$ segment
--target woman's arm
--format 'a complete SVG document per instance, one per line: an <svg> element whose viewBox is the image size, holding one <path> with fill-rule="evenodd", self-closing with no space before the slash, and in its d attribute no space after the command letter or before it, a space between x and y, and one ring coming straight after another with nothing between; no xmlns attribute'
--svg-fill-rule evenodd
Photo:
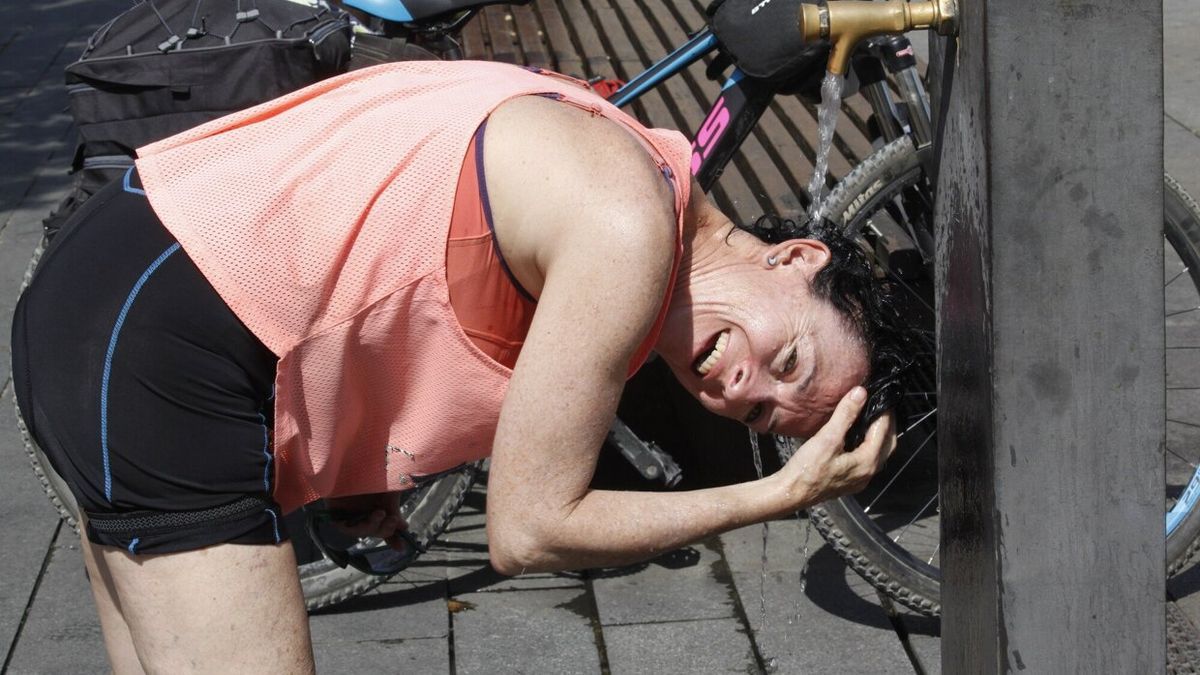
<svg viewBox="0 0 1200 675"><path fill-rule="evenodd" d="M862 403L850 396L842 401L832 419L780 472L758 481L692 492L658 493L590 490L589 486L603 440L613 418L630 359L651 328L666 291L676 239L671 193L647 154L617 125L548 100L517 100L496 111L488 125L485 160L497 236L514 271L539 298L536 313L509 386L494 443L488 490L488 535L493 566L503 574L627 564L741 525L777 517L864 485L886 456L887 420L875 426L857 451L843 454L841 441Z"/></svg>
<svg viewBox="0 0 1200 675"><path fill-rule="evenodd" d="M534 323L511 382L496 436L488 488L488 527L492 564L504 574L624 564L641 560L719 532L784 515L826 499L861 488L884 459L889 420L877 422L859 450L844 454L841 441L863 402L863 389L857 388L840 403L831 421L779 472L761 480L711 489L673 493L600 491L588 489L596 460L623 386L625 367L656 307L639 289L655 281L629 268L619 275L606 254L590 259L570 256L550 269Z"/></svg>

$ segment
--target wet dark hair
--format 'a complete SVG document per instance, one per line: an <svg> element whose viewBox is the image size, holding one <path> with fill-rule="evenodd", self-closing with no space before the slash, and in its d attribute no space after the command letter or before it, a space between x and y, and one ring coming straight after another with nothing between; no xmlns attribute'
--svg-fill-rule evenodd
<svg viewBox="0 0 1200 675"><path fill-rule="evenodd" d="M887 279L877 277L861 244L844 235L837 225L825 219L800 223L774 215L763 215L752 223L739 227L769 245L795 239L821 240L830 250L829 262L814 276L811 287L816 296L829 302L840 314L848 327L862 339L868 352L869 374L864 384L868 392L868 399L854 424L846 435L846 448L852 449L860 445L871 422L898 403L905 387L905 375L913 364L916 347L914 333L901 318L896 307L896 289Z"/></svg>

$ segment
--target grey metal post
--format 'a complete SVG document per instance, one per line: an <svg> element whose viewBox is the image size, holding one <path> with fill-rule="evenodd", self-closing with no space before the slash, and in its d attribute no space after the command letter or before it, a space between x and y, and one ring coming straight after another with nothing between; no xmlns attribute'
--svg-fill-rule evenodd
<svg viewBox="0 0 1200 675"><path fill-rule="evenodd" d="M1165 670L1163 491L1164 381L1162 277L1162 0L960 0L960 37L941 162L938 217L939 417L943 573L942 666L946 673L1153 673Z"/></svg>

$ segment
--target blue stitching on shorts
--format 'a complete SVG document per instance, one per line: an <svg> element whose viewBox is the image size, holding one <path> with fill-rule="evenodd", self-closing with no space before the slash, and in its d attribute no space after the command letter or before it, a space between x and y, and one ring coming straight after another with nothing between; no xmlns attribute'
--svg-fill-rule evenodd
<svg viewBox="0 0 1200 675"><path fill-rule="evenodd" d="M278 526L278 520L276 515L273 509L268 508L264 510L271 515L273 520L275 543L278 544L281 542Z"/></svg>
<svg viewBox="0 0 1200 675"><path fill-rule="evenodd" d="M145 191L131 186L131 177L134 167L131 166L124 175L123 182L123 188L125 192L145 196L146 192Z"/></svg>
<svg viewBox="0 0 1200 675"><path fill-rule="evenodd" d="M266 423L265 416L260 407L259 415L263 432L263 453L266 458L266 462L263 476L264 492L270 496L271 493L269 478L273 457L269 451L269 432Z"/></svg>
<svg viewBox="0 0 1200 675"><path fill-rule="evenodd" d="M180 244L176 242L161 253L143 273L131 290L118 316L111 335L105 359L102 379L100 408L101 442L105 487L105 497L111 504L112 498L112 482L108 443L107 426L108 391L113 357L120 330L134 301L142 288L151 275L166 259L180 248Z"/></svg>
<svg viewBox="0 0 1200 675"><path fill-rule="evenodd" d="M135 537L128 546L128 550L131 554L135 553L135 548L139 542L140 538Z"/></svg>

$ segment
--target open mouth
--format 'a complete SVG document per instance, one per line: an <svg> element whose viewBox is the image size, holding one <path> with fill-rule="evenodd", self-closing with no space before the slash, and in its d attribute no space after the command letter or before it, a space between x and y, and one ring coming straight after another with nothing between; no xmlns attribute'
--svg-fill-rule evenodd
<svg viewBox="0 0 1200 675"><path fill-rule="evenodd" d="M693 364L693 369L695 373L702 377L710 373L721 359L730 340L730 331L727 329L717 335L710 347L699 355Z"/></svg>

